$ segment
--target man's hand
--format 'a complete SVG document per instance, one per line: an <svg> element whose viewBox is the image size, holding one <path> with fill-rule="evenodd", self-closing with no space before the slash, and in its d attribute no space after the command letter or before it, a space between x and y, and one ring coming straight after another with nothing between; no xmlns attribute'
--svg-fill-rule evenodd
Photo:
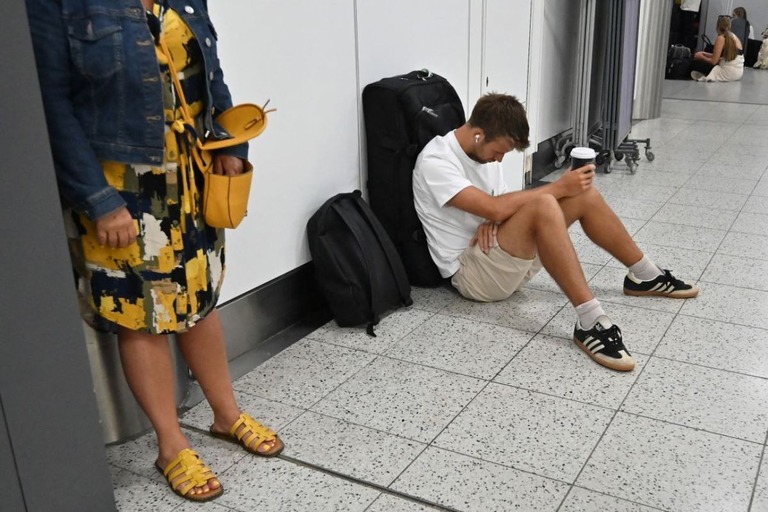
<svg viewBox="0 0 768 512"><path fill-rule="evenodd" d="M112 248L123 248L135 242L137 237L137 228L127 208L123 207L118 210L110 214L95 221L95 226L99 242L102 247L106 245Z"/></svg>
<svg viewBox="0 0 768 512"><path fill-rule="evenodd" d="M562 197L572 197L578 195L592 187L592 181L594 177L595 164L589 164L579 168L566 171L556 183L559 185L562 191Z"/></svg>
<svg viewBox="0 0 768 512"><path fill-rule="evenodd" d="M498 224L492 221L485 221L479 225L476 234L470 241L470 246L474 246L475 244L479 244L482 251L487 254L496 244L496 237L498 230Z"/></svg>
<svg viewBox="0 0 768 512"><path fill-rule="evenodd" d="M222 174L232 176L242 174L244 170L243 160L237 157L228 155L223 155L219 154L214 156L213 165L213 173L221 175Z"/></svg>

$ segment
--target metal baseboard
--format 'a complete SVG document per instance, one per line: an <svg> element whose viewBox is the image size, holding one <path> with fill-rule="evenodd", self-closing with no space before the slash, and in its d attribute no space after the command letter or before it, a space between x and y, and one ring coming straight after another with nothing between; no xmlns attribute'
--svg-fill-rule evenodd
<svg viewBox="0 0 768 512"><path fill-rule="evenodd" d="M332 315L316 285L313 266L310 262L220 306L219 309L227 344L231 375L234 380L246 374L262 363L332 319ZM193 380L181 409L192 407L205 399L198 384Z"/></svg>

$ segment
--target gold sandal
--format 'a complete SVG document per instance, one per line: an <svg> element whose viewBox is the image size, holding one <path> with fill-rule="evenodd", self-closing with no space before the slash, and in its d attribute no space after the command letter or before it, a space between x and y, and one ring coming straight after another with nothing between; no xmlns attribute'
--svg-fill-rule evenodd
<svg viewBox="0 0 768 512"><path fill-rule="evenodd" d="M181 497L194 502L205 502L216 498L222 495L224 491L223 487L219 482L219 487L200 494L189 494L192 490L209 484L209 480L217 478L212 470L206 466L194 450L187 448L179 452L178 456L163 469L156 461L155 467L163 474L174 493Z"/></svg>
<svg viewBox="0 0 768 512"><path fill-rule="evenodd" d="M211 427L210 432L212 436L240 445L247 451L253 454L266 457L272 457L277 455L283 450L284 445L278 436L276 432L263 425L246 413L242 413L239 418L230 429L229 433L216 433ZM272 449L264 451L259 450L259 447L269 442L274 442Z"/></svg>

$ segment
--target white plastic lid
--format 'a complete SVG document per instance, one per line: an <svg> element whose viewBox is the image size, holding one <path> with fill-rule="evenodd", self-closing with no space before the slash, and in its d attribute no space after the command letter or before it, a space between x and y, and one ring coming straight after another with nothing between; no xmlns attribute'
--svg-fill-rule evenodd
<svg viewBox="0 0 768 512"><path fill-rule="evenodd" d="M586 160L594 159L597 154L595 150L591 148L587 147L574 147L570 153L571 158L576 158Z"/></svg>

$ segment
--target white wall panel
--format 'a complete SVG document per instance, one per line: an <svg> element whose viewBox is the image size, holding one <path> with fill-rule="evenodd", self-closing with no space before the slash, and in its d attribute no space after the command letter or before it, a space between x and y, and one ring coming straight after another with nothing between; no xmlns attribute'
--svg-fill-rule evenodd
<svg viewBox="0 0 768 512"><path fill-rule="evenodd" d="M219 33L220 59L235 102L262 102L269 98L277 111L270 115L268 127L263 135L251 142L250 157L254 164L255 172L248 215L239 228L228 232L227 275L222 296L223 302L248 291L309 261L305 230L307 220L325 199L340 191L349 191L359 187L359 163L357 83L355 56L354 9L353 0L293 0L289 2L274 0L228 0L209 2L211 15Z"/></svg>
<svg viewBox="0 0 768 512"><path fill-rule="evenodd" d="M578 40L578 23L580 2L572 0L544 0L544 18L542 30L539 34L534 34L531 44L541 45L541 68L539 98L539 114L536 143L540 142L571 128L572 97L574 88L576 51L576 44Z"/></svg>
<svg viewBox="0 0 768 512"><path fill-rule="evenodd" d="M470 0L359 0L357 4L359 72L361 88L384 77L406 73L417 69L426 68L446 78L454 87L467 108L468 95L469 23Z"/></svg>

